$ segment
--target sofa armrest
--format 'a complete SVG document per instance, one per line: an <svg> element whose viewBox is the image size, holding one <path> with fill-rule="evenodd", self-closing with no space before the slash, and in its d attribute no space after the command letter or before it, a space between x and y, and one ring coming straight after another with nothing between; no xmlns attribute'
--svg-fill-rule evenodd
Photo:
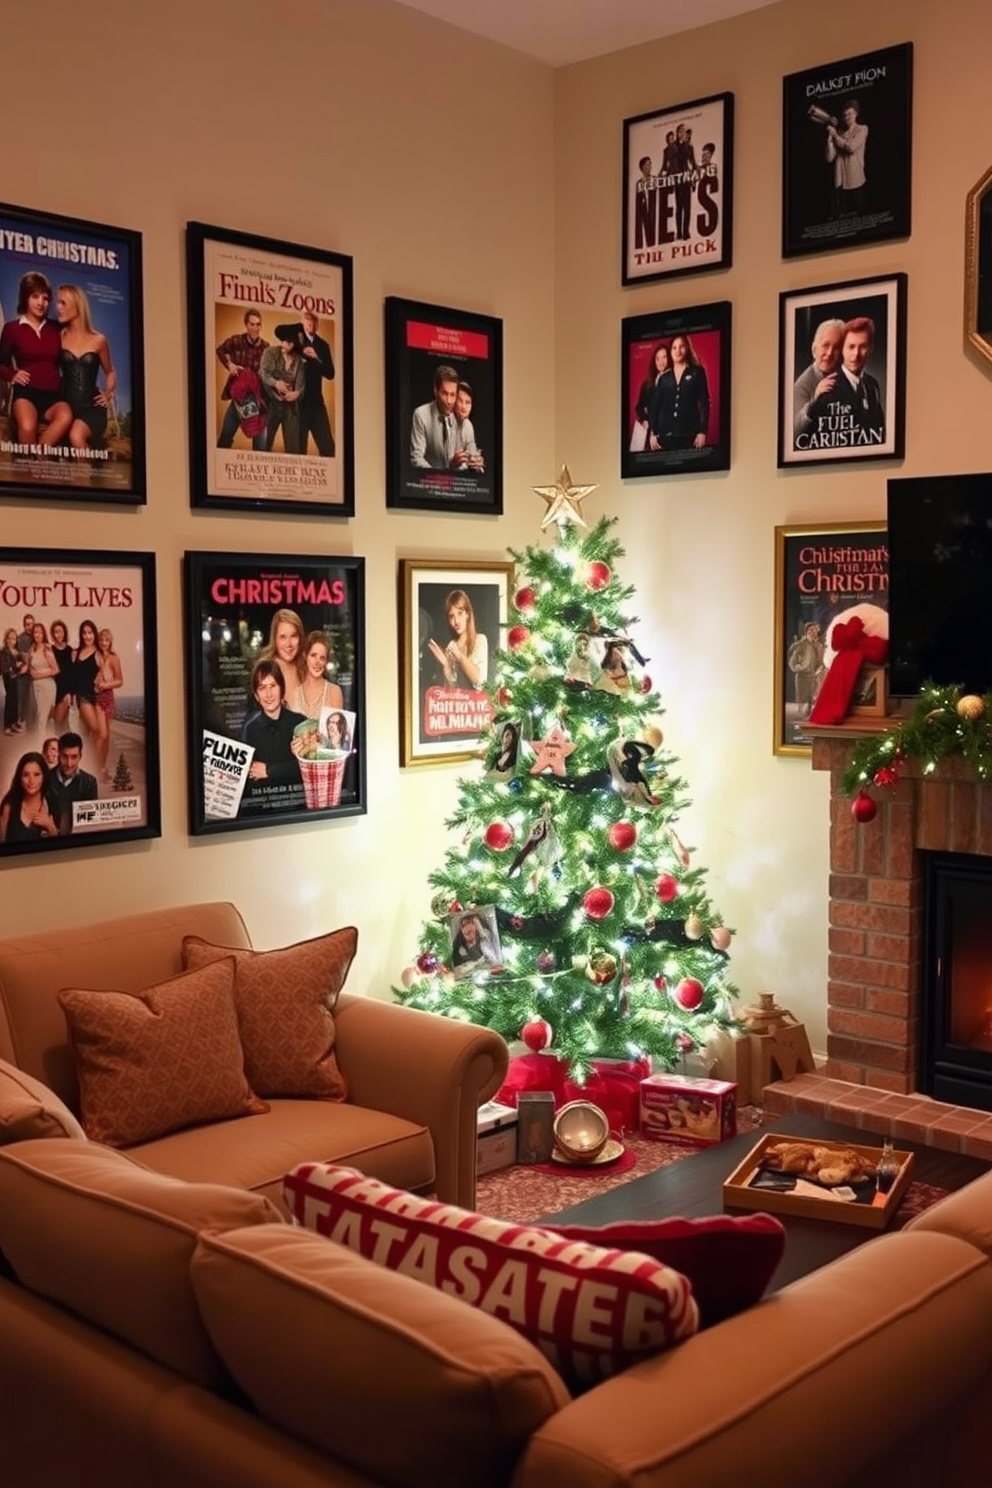
<svg viewBox="0 0 992 1488"><path fill-rule="evenodd" d="M475 1202L477 1123L478 1107L501 1087L508 1067L508 1049L503 1039L491 1030L361 995L342 993L335 1007L336 1049L339 1065L348 1083L350 1100L355 1104L401 1117L429 1128L434 1144L437 1195L442 1201L472 1208Z"/></svg>
<svg viewBox="0 0 992 1488"><path fill-rule="evenodd" d="M929 1481L947 1485L987 1477L987 1421L992 1402L992 1265L974 1248L946 1234L898 1234L877 1238L731 1319L573 1399L532 1436L511 1482L514 1488L705 1488L746 1475L766 1488L829 1488L869 1480L873 1462L878 1483L908 1481L893 1469L906 1442L927 1425L946 1470ZM959 1420L977 1394L985 1403L980 1443L958 1430ZM973 1473L954 1477L948 1454L981 1452Z"/></svg>

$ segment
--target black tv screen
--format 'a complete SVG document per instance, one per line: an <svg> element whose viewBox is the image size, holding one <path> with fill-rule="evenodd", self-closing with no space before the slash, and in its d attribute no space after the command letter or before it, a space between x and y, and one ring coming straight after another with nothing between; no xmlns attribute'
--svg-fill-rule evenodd
<svg viewBox="0 0 992 1488"><path fill-rule="evenodd" d="M889 558L889 693L896 698L917 697L927 680L943 686L958 684L968 694L992 691L992 474L961 475L892 479L887 482L887 519Z"/></svg>

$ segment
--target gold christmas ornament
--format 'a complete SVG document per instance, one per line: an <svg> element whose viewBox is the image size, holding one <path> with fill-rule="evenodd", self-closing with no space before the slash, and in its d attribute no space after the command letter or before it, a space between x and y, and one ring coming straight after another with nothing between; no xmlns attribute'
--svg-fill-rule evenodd
<svg viewBox="0 0 992 1488"><path fill-rule="evenodd" d="M585 969L585 973L589 980L597 985L606 985L616 977L618 970L618 963L616 957L602 949L596 949L590 955Z"/></svg>
<svg viewBox="0 0 992 1488"><path fill-rule="evenodd" d="M648 725L642 732L643 740L655 751L659 748L663 741L663 731L656 725Z"/></svg>
<svg viewBox="0 0 992 1488"><path fill-rule="evenodd" d="M985 704L980 696L968 694L961 697L956 704L956 710L959 716L966 721L973 722L981 718L985 711Z"/></svg>
<svg viewBox="0 0 992 1488"><path fill-rule="evenodd" d="M603 1110L590 1101L576 1100L563 1106L555 1116L553 1128L556 1151L567 1161L578 1163L587 1163L595 1161L609 1140L609 1122Z"/></svg>
<svg viewBox="0 0 992 1488"><path fill-rule="evenodd" d="M704 933L705 928L703 922L695 912L691 912L686 919L684 927L686 936L691 940L696 941L700 940Z"/></svg>

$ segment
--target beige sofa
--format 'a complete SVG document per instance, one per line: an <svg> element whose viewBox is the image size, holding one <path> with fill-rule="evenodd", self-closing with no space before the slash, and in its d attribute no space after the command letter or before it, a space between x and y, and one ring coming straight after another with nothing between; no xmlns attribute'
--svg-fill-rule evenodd
<svg viewBox="0 0 992 1488"><path fill-rule="evenodd" d="M535 1488L722 1488L729 1482L759 1481L766 1488L954 1488L988 1481L988 1414L992 1405L992 1266L988 1263L992 1174L935 1207L905 1232L876 1238L814 1275L573 1399L540 1353L498 1319L286 1222L261 1195L166 1179L95 1143L62 1138L22 1142L0 1149L0 1246L24 1280L0 1279L0 1476L5 1488Z"/></svg>
<svg viewBox="0 0 992 1488"><path fill-rule="evenodd" d="M336 1054L350 1086L347 1103L277 1098L267 1114L182 1130L131 1149L131 1154L158 1171L194 1181L228 1183L264 1193L281 1206L280 1177L293 1163L314 1158L348 1164L411 1191L434 1192L445 1201L472 1206L475 1193L477 1109L500 1087L509 1061L505 1043L490 1031L344 991L335 1007ZM139 991L181 972L183 937L191 934L223 946L248 947L252 944L242 917L230 902L183 905L74 928L0 940L0 1057L49 1086L77 1116L80 1097L58 990L68 987Z"/></svg>
<svg viewBox="0 0 992 1488"><path fill-rule="evenodd" d="M953 1488L986 1481L992 1377L992 1174L936 1205L904 1232L877 1237L818 1273L573 1399L542 1354L498 1319L287 1223L266 1194L277 1196L278 1143L263 1164L227 1153L188 1159L196 1182L164 1176L163 1142L139 1153L158 1173L97 1144L66 1137L16 1142L0 1150L0 1480L5 1488L517 1488L714 1488L751 1479L768 1488ZM137 982L175 968L176 936L190 931L229 941L237 917L229 906L202 906L132 922L0 943L0 1050L49 1080L72 1101L72 1080L48 1002L63 977L78 982L81 956L98 983L119 985L142 940L147 954ZM392 1009L369 1003L370 1031L351 1042L366 1010L359 998L342 1008L340 1058L370 1111L392 1109L398 1132L421 1125L445 1153L447 1113L456 1127L465 1093L410 1081L402 1055L424 1062L449 1025L389 1022ZM459 1067L475 1102L499 1079L498 1056L481 1032L451 1026L467 1043L452 1045L443 1078ZM281 1149L283 1171L298 1161L299 1139L333 1146L330 1125L321 1131L296 1127ZM203 1181L222 1160L237 1166L238 1189ZM416 1028L401 1050L383 1049L384 1028ZM460 1172L455 1140L437 1172ZM379 1148L366 1142L369 1171ZM268 1116L230 1124L248 1129ZM377 1170L394 1182L394 1164Z"/></svg>

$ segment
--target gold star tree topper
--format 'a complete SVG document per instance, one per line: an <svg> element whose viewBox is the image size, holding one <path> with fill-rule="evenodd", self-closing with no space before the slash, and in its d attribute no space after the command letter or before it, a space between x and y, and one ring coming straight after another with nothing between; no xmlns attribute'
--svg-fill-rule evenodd
<svg viewBox="0 0 992 1488"><path fill-rule="evenodd" d="M581 512L581 501L597 488L597 484L574 486L567 466L563 464L557 483L553 486L539 486L532 488L545 502L547 509L541 523L542 531L554 522L562 530L569 525L588 526Z"/></svg>

